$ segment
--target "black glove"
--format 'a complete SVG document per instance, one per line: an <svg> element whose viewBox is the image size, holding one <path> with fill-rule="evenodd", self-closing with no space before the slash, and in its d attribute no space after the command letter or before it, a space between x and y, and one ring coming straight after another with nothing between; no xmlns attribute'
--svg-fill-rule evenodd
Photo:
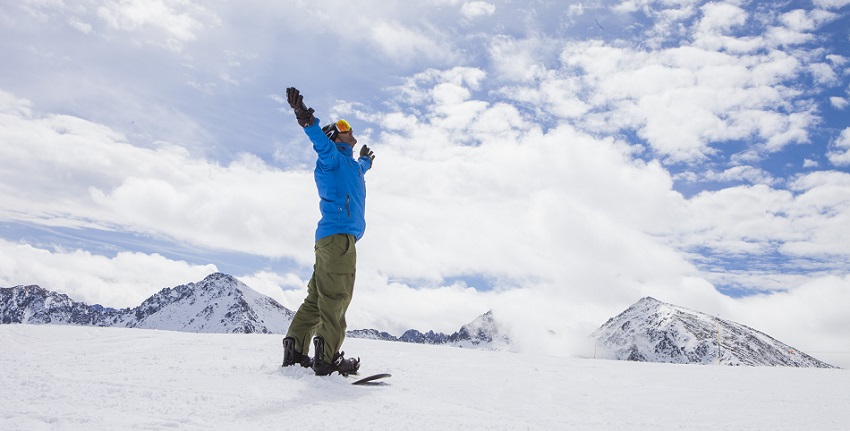
<svg viewBox="0 0 850 431"><path fill-rule="evenodd" d="M373 161L375 157L373 153L368 147L368 146L364 144L361 148L360 153L360 157L367 157L370 159L370 163Z"/></svg>
<svg viewBox="0 0 850 431"><path fill-rule="evenodd" d="M294 111L298 123L303 127L307 127L311 125L315 122L315 117L313 116L314 110L311 108L307 108L303 101L303 96L301 96L299 90L293 87L289 87L286 91L287 95L287 101Z"/></svg>

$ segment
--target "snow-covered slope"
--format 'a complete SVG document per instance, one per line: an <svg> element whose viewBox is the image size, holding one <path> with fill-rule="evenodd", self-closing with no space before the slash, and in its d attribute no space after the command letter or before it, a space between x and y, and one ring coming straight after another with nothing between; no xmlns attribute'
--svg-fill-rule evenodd
<svg viewBox="0 0 850 431"><path fill-rule="evenodd" d="M341 376L317 377L301 367L280 368L282 351L279 335L210 334L58 325L0 325L0 431L56 430L180 430L185 431L319 429L362 430L780 430L845 430L850 420L850 372L834 369L771 367L691 367L662 364L553 357L441 346L354 339L346 340L346 353L362 358L362 373L391 372L386 386L357 387Z"/></svg>
<svg viewBox="0 0 850 431"><path fill-rule="evenodd" d="M750 327L646 297L642 299L617 316L609 320L593 334L602 346L612 351L616 358L623 360L674 363L783 366L828 368L833 367Z"/></svg>
<svg viewBox="0 0 850 431"><path fill-rule="evenodd" d="M200 282L164 289L146 300L133 310L132 317L124 326L151 329L160 329L191 332L220 333L286 333L294 313L272 299L255 291L233 277L222 273L214 273Z"/></svg>
<svg viewBox="0 0 850 431"><path fill-rule="evenodd" d="M233 333L285 333L291 321L293 312L272 299L255 291L233 277L225 274L215 273L198 282L164 289L147 299L139 307L118 310L74 301L65 295L49 291L37 286L21 286L0 289L0 322L5 323L53 323L99 326L116 326L196 332Z"/></svg>

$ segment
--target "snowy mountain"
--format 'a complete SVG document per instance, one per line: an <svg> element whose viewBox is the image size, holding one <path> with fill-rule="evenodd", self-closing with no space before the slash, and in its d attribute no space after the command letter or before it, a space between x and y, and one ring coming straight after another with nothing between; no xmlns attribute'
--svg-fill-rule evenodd
<svg viewBox="0 0 850 431"><path fill-rule="evenodd" d="M510 344L510 338L508 334L508 330L494 319L492 311L488 311L471 322L463 326L456 332L450 335L430 331L423 333L415 329L411 329L403 333L399 338L388 333L370 329L347 331L347 337L388 341L396 341L421 344L443 344L458 347L469 347L488 350L506 350Z"/></svg>
<svg viewBox="0 0 850 431"><path fill-rule="evenodd" d="M507 329L495 319L492 311L488 311L471 322L461 327L459 331L449 337L448 343L454 345L461 347L473 347L488 350L505 350L510 344L510 340Z"/></svg>
<svg viewBox="0 0 850 431"><path fill-rule="evenodd" d="M776 366L835 368L783 343L763 333L749 327L695 311L662 302L646 296L617 316L612 318L593 333L601 346L611 350L617 359L635 361L673 363Z"/></svg>
<svg viewBox="0 0 850 431"><path fill-rule="evenodd" d="M457 334L448 335L441 332L435 332L431 330L424 333L415 329L409 329L402 334L396 341L423 344L447 344L452 336Z"/></svg>
<svg viewBox="0 0 850 431"><path fill-rule="evenodd" d="M20 286L0 289L0 323L47 323L98 326L107 326L209 333L285 333L294 313L274 300L255 291L230 275L215 272L199 282L163 289L134 308L116 309L74 301L67 296L35 286ZM610 349L616 359L651 362L745 365L774 365L830 368L831 366L749 327L646 297L642 299L619 315L610 320L592 334L603 348ZM399 337L372 329L352 330L346 335L355 338L474 348L488 350L510 350L509 331L488 311L450 335L430 331L424 333L411 328Z"/></svg>
<svg viewBox="0 0 850 431"><path fill-rule="evenodd" d="M133 310L132 317L124 326L148 329L163 329L188 332L211 333L286 333L294 313L274 300L255 291L232 276L220 273L215 273L206 277L203 281L164 289L149 298Z"/></svg>
<svg viewBox="0 0 850 431"><path fill-rule="evenodd" d="M423 333L415 329L410 329L404 332L401 336L397 337L389 333L372 329L360 329L356 330L350 330L346 332L346 336L352 338L399 342L423 344L447 344L449 340L450 336L440 332L430 331Z"/></svg>
<svg viewBox="0 0 850 431"><path fill-rule="evenodd" d="M97 305L91 306L84 303L71 300L67 295L61 294L44 289L36 285L0 288L0 323L7 324L11 323L66 324L101 326L111 326L123 318L129 309L118 310Z"/></svg>
<svg viewBox="0 0 850 431"><path fill-rule="evenodd" d="M164 289L150 297L137 307L118 310L74 301L65 295L49 291L38 286L21 286L0 289L0 323L44 323L126 327L212 333L284 333L288 328L293 312L267 296L260 294L233 277L225 274L213 273L200 282Z"/></svg>
<svg viewBox="0 0 850 431"><path fill-rule="evenodd" d="M37 286L20 286L0 289L0 323L44 323L124 327L206 333L286 333L294 313L271 298L257 292L230 275L215 272L199 282L163 289L134 308L116 309L74 301L66 295L50 291ZM506 329L494 320L492 312L488 312L449 335L432 331L423 333L412 328L399 337L372 329L352 330L347 333L348 337L425 344L443 344L462 347L472 347L492 350L505 348L510 344Z"/></svg>

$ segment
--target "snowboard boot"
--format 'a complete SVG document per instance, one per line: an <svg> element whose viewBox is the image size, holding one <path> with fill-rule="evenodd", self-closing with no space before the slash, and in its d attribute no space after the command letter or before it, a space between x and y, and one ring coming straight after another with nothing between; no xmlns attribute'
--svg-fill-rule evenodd
<svg viewBox="0 0 850 431"><path fill-rule="evenodd" d="M295 339L292 337L287 337L283 339L284 354L282 367L286 367L298 364L305 368L308 368L312 366L312 362L311 358L300 353L295 350Z"/></svg>
<svg viewBox="0 0 850 431"><path fill-rule="evenodd" d="M337 372L341 375L346 376L350 374L355 375L358 373L360 360L352 358L344 359L344 352L338 352L333 355L333 360L329 363L325 362L324 357L324 339L321 337L314 337L315 354L312 367L316 375L321 376L325 376Z"/></svg>

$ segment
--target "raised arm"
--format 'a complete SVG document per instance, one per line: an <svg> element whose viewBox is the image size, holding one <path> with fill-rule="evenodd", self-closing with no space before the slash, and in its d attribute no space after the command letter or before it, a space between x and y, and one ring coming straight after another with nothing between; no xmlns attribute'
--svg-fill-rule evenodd
<svg viewBox="0 0 850 431"><path fill-rule="evenodd" d="M306 106L303 101L303 97L298 89L290 87L286 89L287 97L287 101L294 111L298 123L303 127L305 132L311 141L314 149L318 154L320 164L329 168L335 166L337 154L338 154L332 141L322 132L319 121L313 114L314 110Z"/></svg>

